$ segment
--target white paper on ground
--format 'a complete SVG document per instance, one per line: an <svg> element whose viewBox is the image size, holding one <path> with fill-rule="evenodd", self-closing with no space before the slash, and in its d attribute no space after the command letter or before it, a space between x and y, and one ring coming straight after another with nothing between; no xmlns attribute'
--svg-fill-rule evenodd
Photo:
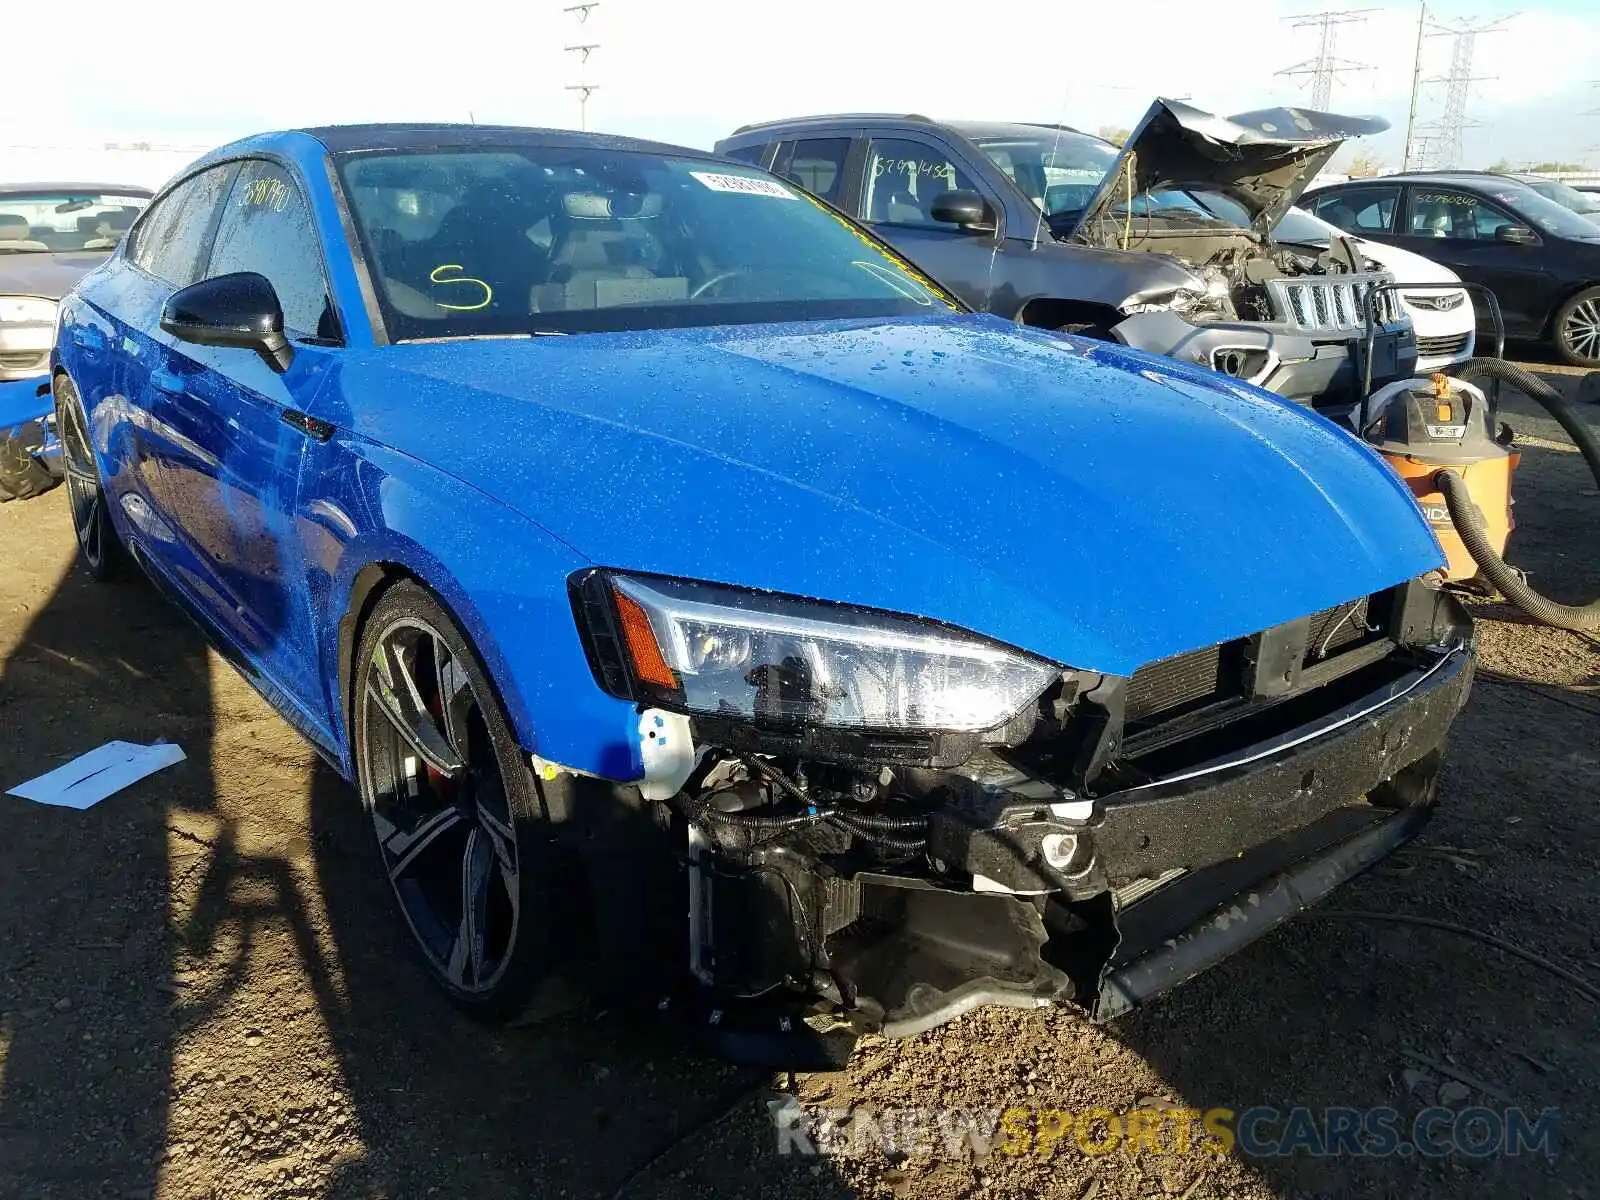
<svg viewBox="0 0 1600 1200"><path fill-rule="evenodd" d="M177 744L165 743L146 745L114 740L46 774L11 788L7 794L31 801L82 810L159 770L185 760L185 754Z"/></svg>

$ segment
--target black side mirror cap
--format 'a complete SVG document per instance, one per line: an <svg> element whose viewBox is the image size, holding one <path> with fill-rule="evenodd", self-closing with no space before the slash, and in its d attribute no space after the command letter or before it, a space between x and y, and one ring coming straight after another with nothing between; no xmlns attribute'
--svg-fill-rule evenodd
<svg viewBox="0 0 1600 1200"><path fill-rule="evenodd" d="M954 224L970 232L979 233L993 232L996 228L995 214L986 201L977 192L969 190L949 190L934 196L929 215L937 222Z"/></svg>
<svg viewBox="0 0 1600 1200"><path fill-rule="evenodd" d="M174 292L162 310L161 328L174 337L193 344L254 350L276 373L286 372L293 358L293 349L285 335L281 303L270 281L257 272L239 272L202 280Z"/></svg>
<svg viewBox="0 0 1600 1200"><path fill-rule="evenodd" d="M1496 240L1506 243L1521 245L1534 245L1539 243L1539 238L1533 230L1525 226L1512 224L1498 227L1495 234Z"/></svg>

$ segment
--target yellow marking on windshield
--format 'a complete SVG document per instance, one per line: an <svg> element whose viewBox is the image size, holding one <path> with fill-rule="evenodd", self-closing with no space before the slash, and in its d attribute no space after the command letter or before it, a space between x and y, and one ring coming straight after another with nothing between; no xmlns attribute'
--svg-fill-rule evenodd
<svg viewBox="0 0 1600 1200"><path fill-rule="evenodd" d="M433 301L436 307L447 310L464 312L482 309L488 306L493 300L493 291L491 286L483 280L464 275L451 278L441 278L443 272L465 270L461 264L442 264L430 271L429 280L436 285L470 285L481 289L483 294L480 302L469 304L452 304L437 300Z"/></svg>

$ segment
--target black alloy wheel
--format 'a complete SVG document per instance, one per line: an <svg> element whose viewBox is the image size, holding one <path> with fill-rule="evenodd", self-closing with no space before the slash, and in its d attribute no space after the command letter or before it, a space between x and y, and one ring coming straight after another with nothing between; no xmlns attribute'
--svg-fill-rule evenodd
<svg viewBox="0 0 1600 1200"><path fill-rule="evenodd" d="M556 893L553 826L565 817L562 791L537 782L485 672L456 623L431 594L415 583L403 580L384 591L365 624L356 662L352 727L359 786L374 827L383 867L418 952L432 975L453 1001L474 1016L502 1020L515 1016L559 957L565 941L552 927L551 897Z"/></svg>
<svg viewBox="0 0 1600 1200"><path fill-rule="evenodd" d="M88 430L88 422L79 393L69 376L58 374L53 381L57 432L62 448L62 459L72 520L79 549L78 560L86 572L96 581L109 582L121 575L125 560L125 552L111 518Z"/></svg>

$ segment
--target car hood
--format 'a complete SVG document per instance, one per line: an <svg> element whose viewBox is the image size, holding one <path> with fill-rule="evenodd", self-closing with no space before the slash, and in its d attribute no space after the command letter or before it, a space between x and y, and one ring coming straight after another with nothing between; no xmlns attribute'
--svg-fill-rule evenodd
<svg viewBox="0 0 1600 1200"><path fill-rule="evenodd" d="M599 564L785 592L932 617L1082 668L1125 674L1146 661L1231 639L1387 587L1442 563L1440 552L1410 495L1372 452L1324 420L1256 389L1120 347L1025 330L990 316L957 316L878 323L816 323L393 346L348 358L321 416L466 480Z"/></svg>
<svg viewBox="0 0 1600 1200"><path fill-rule="evenodd" d="M1246 209L1256 232L1265 236L1346 140L1387 130L1389 123L1378 117L1350 117L1299 109L1270 109L1221 117L1173 100L1157 99L1126 140L1121 154L1108 172L1070 235L1072 240L1104 247L1120 246L1126 220L1114 211L1129 196L1161 188L1195 187L1223 192Z"/></svg>
<svg viewBox="0 0 1600 1200"><path fill-rule="evenodd" d="M109 252L91 251L52 252L36 251L9 252L0 252L0 295L27 295L59 300L89 272L105 260Z"/></svg>

